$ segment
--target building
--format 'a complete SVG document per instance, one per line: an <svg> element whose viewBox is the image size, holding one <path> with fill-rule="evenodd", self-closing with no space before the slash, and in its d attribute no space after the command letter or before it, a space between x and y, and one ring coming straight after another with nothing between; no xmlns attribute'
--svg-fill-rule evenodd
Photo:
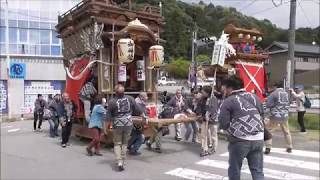
<svg viewBox="0 0 320 180"><path fill-rule="evenodd" d="M319 80L320 52L320 48L318 45L306 44L301 44L295 43L295 63L296 61L295 68L295 84L302 84L308 87L315 86L319 86ZM268 73L269 83L270 84L284 80L286 77L287 64L288 56L288 42L279 42L275 41L268 47L265 49L269 52L270 58L266 64L266 68Z"/></svg>
<svg viewBox="0 0 320 180"><path fill-rule="evenodd" d="M63 12L75 5L79 1L63 0L41 0L37 1L29 0L16 0L12 1L1 1L0 28L0 113L7 114L11 117L19 116L23 113L28 113L32 112L34 101L38 93L42 94L46 97L51 94L61 93L64 87L66 76L64 70L62 59L62 46L61 41L57 36L55 29L58 19L59 12ZM8 29L6 25L8 22Z"/></svg>

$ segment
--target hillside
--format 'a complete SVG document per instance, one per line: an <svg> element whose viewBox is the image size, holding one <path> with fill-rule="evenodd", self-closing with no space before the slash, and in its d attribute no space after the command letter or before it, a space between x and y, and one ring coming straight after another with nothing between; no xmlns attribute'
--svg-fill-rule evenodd
<svg viewBox="0 0 320 180"><path fill-rule="evenodd" d="M287 41L288 37L288 31L284 29L279 28L267 19L261 20L257 20L256 18L244 15L233 8L219 6L215 6L213 3L207 4L201 2L198 4L190 4L174 0L166 0L163 6L163 14L166 18L165 33L162 34L162 38L166 40L165 48L166 52L166 59L170 61L178 57L183 57L187 59L191 59L191 32L196 28L198 28L198 37L200 38L214 35L219 36L225 25L231 23L239 27L250 28L256 28L263 33L263 40L260 45L265 48L275 40L280 41ZM319 45L320 39L319 27L314 29L304 28L297 29L296 34L296 42L303 43L311 43L314 39ZM136 0L137 5L147 3L157 6L159 4L159 0ZM200 54L208 54L209 56L210 49L202 48L198 50Z"/></svg>

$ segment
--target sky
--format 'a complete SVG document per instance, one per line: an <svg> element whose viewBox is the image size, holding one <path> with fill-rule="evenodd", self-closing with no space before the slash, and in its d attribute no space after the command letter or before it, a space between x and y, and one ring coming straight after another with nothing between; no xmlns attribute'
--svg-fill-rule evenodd
<svg viewBox="0 0 320 180"><path fill-rule="evenodd" d="M258 19L269 19L272 23L277 25L279 27L287 29L289 26L290 2L290 0L283 0L281 5L281 0L273 0L277 5L280 4L278 7L275 7L271 0L201 0L204 2L208 4L211 3L215 5L218 5L230 7L235 7L239 11L245 15L252 16ZM319 26L319 14L320 0L297 0L296 19L296 28L303 27L310 27L314 28ZM195 2L193 3L198 3L200 0L181 0L189 3Z"/></svg>
<svg viewBox="0 0 320 180"><path fill-rule="evenodd" d="M230 7L235 7L239 11L245 15L252 16L258 19L268 19L279 27L286 29L289 27L289 19L290 5L289 0L272 0L280 6L275 7L271 0L203 0L206 4L212 3L215 5L220 5ZM45 11L58 11L62 13L69 9L81 0L8 0L9 7L14 8L26 8L26 7L44 10ZM319 14L320 0L297 0L297 8L296 27L310 27L314 28L319 26ZM197 3L201 0L181 0L189 3ZM5 0L0 0L2 5L4 5ZM166 0L162 0L164 4Z"/></svg>

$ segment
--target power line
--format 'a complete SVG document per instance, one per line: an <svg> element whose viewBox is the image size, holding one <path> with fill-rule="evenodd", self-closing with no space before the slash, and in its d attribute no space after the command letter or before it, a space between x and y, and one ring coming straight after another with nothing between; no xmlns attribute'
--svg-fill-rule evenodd
<svg viewBox="0 0 320 180"><path fill-rule="evenodd" d="M291 0L287 1L283 3L278 6L274 6L264 9L263 10L252 13L251 16L253 16L264 12L268 11L272 9L274 9L281 6L281 5L288 4L290 1Z"/></svg>
<svg viewBox="0 0 320 180"><path fill-rule="evenodd" d="M240 12L245 9L249 7L254 4L257 0L254 0L251 2L246 6L240 9L239 12Z"/></svg>
<svg viewBox="0 0 320 180"><path fill-rule="evenodd" d="M304 15L306 19L310 26L311 28L312 26L312 24L306 13L303 8L301 4L301 1L298 1L298 4Z"/></svg>

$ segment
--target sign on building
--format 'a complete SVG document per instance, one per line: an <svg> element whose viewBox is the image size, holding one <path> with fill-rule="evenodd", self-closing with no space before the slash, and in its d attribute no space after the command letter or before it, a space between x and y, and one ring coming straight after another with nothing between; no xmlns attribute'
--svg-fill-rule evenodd
<svg viewBox="0 0 320 180"><path fill-rule="evenodd" d="M26 74L26 64L24 63L10 63L10 78L24 79Z"/></svg>

